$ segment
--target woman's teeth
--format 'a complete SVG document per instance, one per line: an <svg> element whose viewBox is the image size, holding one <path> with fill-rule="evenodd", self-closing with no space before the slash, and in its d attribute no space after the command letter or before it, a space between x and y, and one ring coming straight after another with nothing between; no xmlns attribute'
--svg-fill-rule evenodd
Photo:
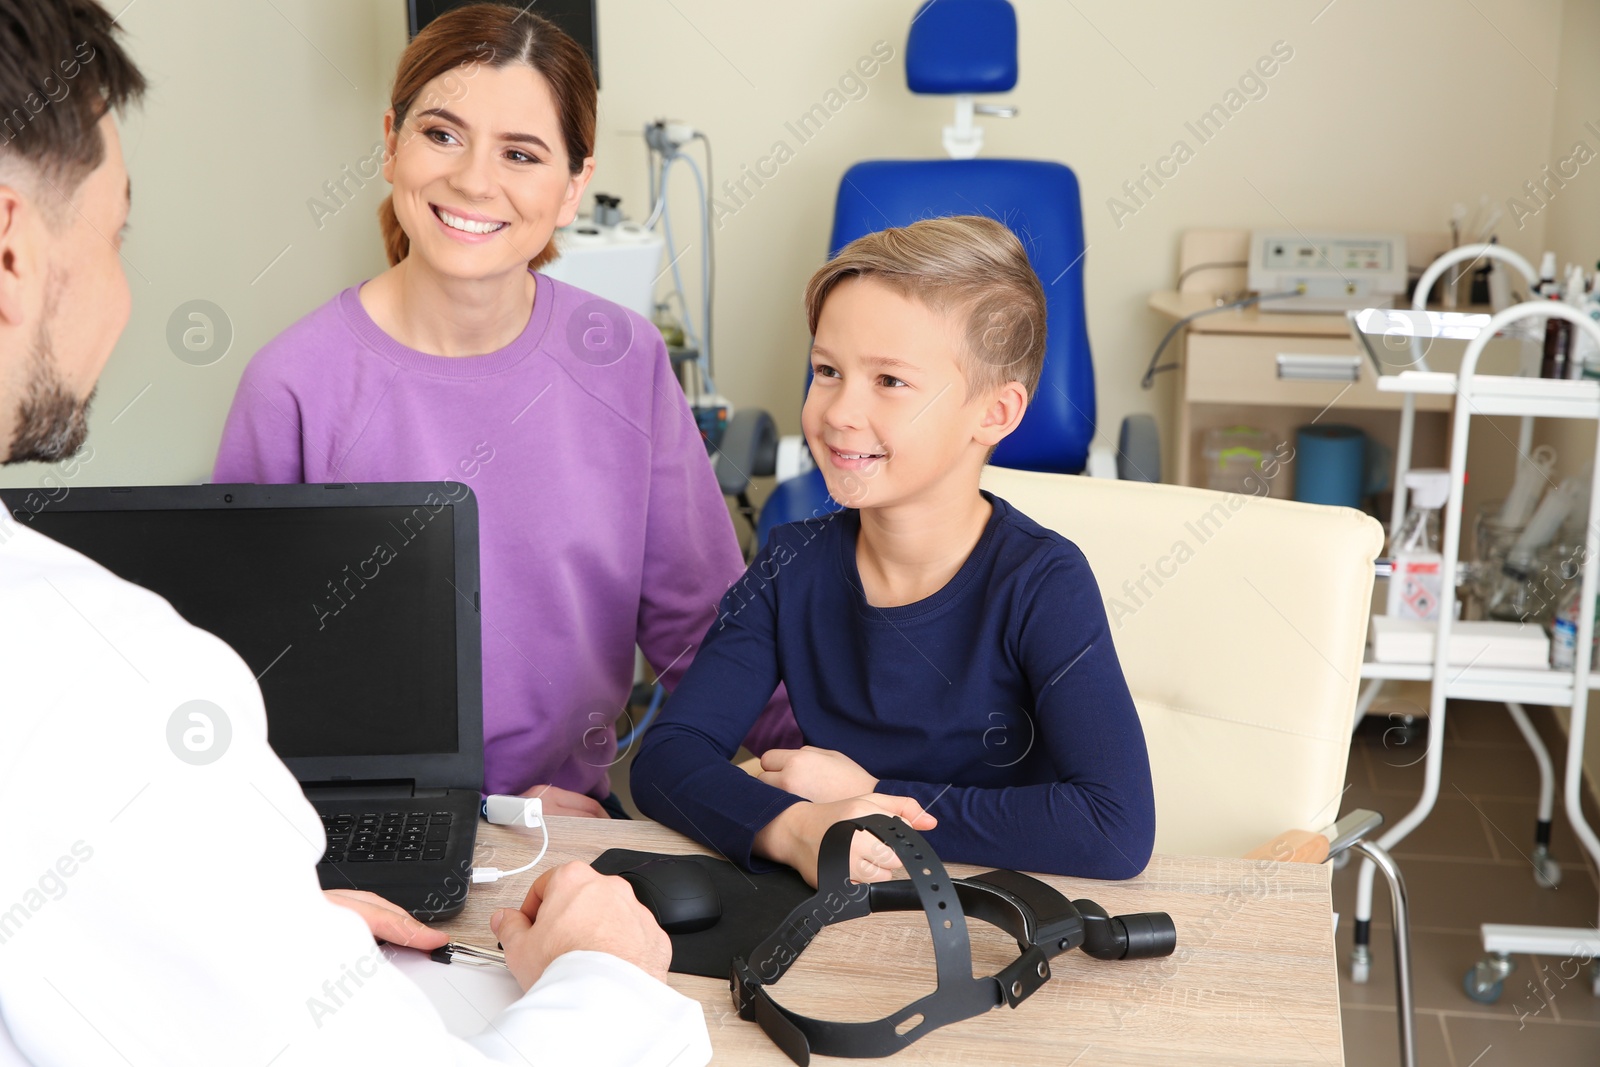
<svg viewBox="0 0 1600 1067"><path fill-rule="evenodd" d="M435 208L436 214L446 225L458 230L479 235L493 233L508 224L501 222L479 222L465 219L454 215L441 208Z"/></svg>

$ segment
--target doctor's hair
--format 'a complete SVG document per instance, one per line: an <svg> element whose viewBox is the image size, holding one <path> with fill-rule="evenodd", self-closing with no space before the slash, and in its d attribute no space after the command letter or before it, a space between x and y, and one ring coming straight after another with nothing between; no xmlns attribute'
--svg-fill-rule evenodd
<svg viewBox="0 0 1600 1067"><path fill-rule="evenodd" d="M836 285L847 277L872 278L936 311L954 315L963 327L968 400L1012 380L1021 383L1031 400L1039 380L1045 353L1046 305L1043 289L1020 240L1007 226L988 217L967 215L924 219L905 227L885 229L853 240L811 277L804 294L809 328L814 338L825 300Z"/></svg>
<svg viewBox="0 0 1600 1067"><path fill-rule="evenodd" d="M576 176L594 150L598 89L587 53L571 37L549 20L504 3L482 2L455 8L434 19L410 42L399 61L391 95L395 131L399 131L425 87L435 79L480 64L493 69L525 64L545 78L557 107L569 172ZM398 221L391 193L379 206L379 220L389 264L396 265L409 253L409 238ZM535 270L558 257L554 237L528 264Z"/></svg>
<svg viewBox="0 0 1600 1067"><path fill-rule="evenodd" d="M142 96L146 80L119 43L113 17L94 0L0 0L0 181L33 184L33 179L42 179L37 189L31 188L49 225L59 226L72 217L70 196L105 159L107 149L97 123L110 111L119 111Z"/></svg>

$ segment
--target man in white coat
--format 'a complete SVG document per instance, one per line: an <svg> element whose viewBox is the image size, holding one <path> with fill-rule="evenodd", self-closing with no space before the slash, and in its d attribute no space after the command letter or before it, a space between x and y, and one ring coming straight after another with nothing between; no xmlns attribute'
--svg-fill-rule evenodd
<svg viewBox="0 0 1600 1067"><path fill-rule="evenodd" d="M708 1062L710 1047L701 1008L662 983L671 952L667 938L624 882L571 863L540 877L521 908L496 912L490 925L524 994L473 1041L451 1037L430 1002L390 961L374 941L433 948L445 939L371 894L322 893L314 869L325 842L319 818L268 746L260 691L244 662L219 640L186 624L165 601L18 523L0 507L0 810L0 1065L202 1065L567 1063L692 1065ZM93 0L0 0L0 462L62 461L78 451L95 382L128 320L130 296L118 252L132 194L112 114L141 96L144 79L117 42L111 17ZM224 710L231 736L218 759L198 764L169 739L180 707L199 699Z"/></svg>

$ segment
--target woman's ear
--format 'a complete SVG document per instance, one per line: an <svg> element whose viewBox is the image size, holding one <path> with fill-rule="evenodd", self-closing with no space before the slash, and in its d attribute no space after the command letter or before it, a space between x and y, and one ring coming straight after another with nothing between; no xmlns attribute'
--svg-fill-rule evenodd
<svg viewBox="0 0 1600 1067"><path fill-rule="evenodd" d="M391 108L386 111L383 119L384 129L384 154L382 166L382 175L389 184L393 185L393 175L396 155L398 146L398 130L395 124L395 110Z"/></svg>
<svg viewBox="0 0 1600 1067"><path fill-rule="evenodd" d="M985 406L978 431L973 437L977 442L987 447L993 447L1015 430L1025 414L1028 404L1027 392L1020 382L1013 380L1005 383L992 395Z"/></svg>
<svg viewBox="0 0 1600 1067"><path fill-rule="evenodd" d="M557 227L569 225L576 217L586 188L593 176L595 165L594 157L590 156L585 158L579 172L571 176L557 217Z"/></svg>
<svg viewBox="0 0 1600 1067"><path fill-rule="evenodd" d="M0 185L0 326L15 327L22 325L27 315L27 291L32 282L34 251L27 224L31 202L12 186Z"/></svg>

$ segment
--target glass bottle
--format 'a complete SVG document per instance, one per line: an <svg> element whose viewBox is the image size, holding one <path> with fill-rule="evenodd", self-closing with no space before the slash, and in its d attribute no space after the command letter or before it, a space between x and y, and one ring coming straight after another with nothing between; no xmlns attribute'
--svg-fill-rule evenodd
<svg viewBox="0 0 1600 1067"><path fill-rule="evenodd" d="M1551 667L1558 670L1572 670L1575 665L1582 586L1580 579L1574 581L1563 597L1552 621L1551 646ZM1595 630L1595 636L1600 639L1600 625ZM1595 655L1591 651L1591 663L1595 663ZM1600 642L1592 641L1592 648ZM1600 621L1600 611L1596 618ZM1599 597L1596 605L1600 605Z"/></svg>

